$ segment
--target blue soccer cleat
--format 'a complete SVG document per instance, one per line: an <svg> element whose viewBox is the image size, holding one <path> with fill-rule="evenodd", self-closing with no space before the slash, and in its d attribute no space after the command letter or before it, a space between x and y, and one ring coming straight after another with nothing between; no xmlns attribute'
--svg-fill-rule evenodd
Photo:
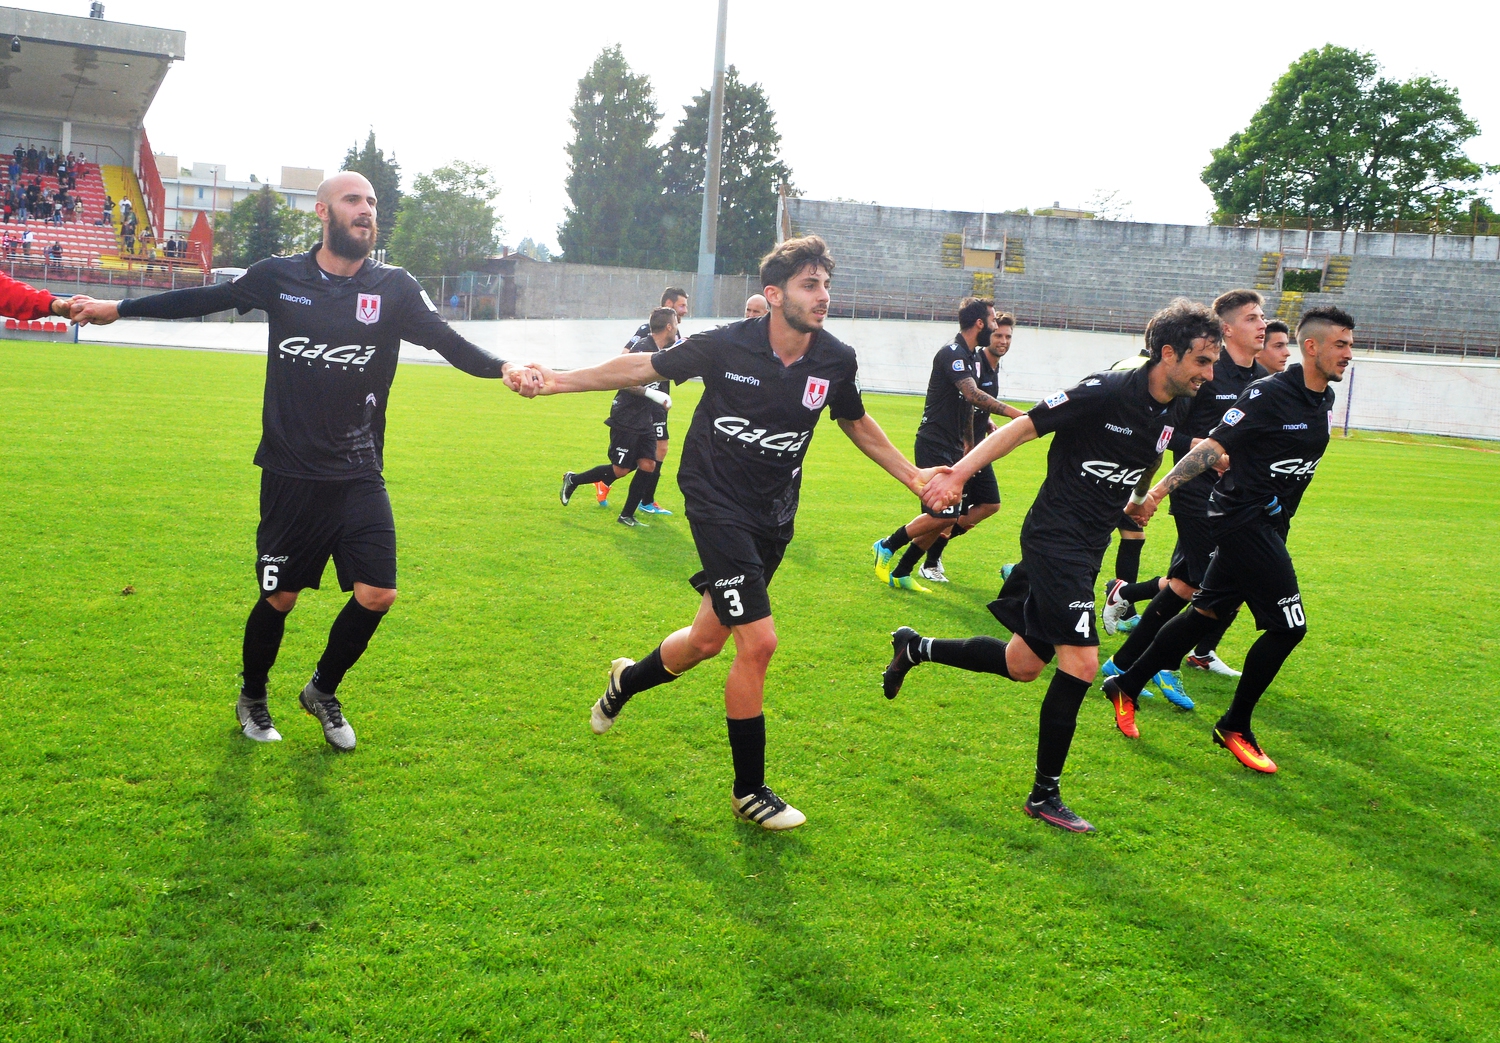
<svg viewBox="0 0 1500 1043"><path fill-rule="evenodd" d="M1157 673L1152 681L1168 701L1179 708L1186 710L1193 710L1195 704L1187 694L1180 675L1177 671L1164 670Z"/></svg>
<svg viewBox="0 0 1500 1043"><path fill-rule="evenodd" d="M638 509L643 513L661 516L671 516L673 512L660 506L654 501L648 504L641 504Z"/></svg>
<svg viewBox="0 0 1500 1043"><path fill-rule="evenodd" d="M1137 614L1128 619L1121 620L1117 625L1117 633L1127 634L1134 630L1141 622L1141 616Z"/></svg>
<svg viewBox="0 0 1500 1043"><path fill-rule="evenodd" d="M889 583L890 563L895 553L885 545L883 539L878 539L872 546L874 557L874 567L877 580L883 583Z"/></svg>

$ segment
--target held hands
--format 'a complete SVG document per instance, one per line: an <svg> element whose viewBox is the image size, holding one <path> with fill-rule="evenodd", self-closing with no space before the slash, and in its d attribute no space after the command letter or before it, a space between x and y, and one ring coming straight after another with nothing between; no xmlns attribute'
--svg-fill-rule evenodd
<svg viewBox="0 0 1500 1043"><path fill-rule="evenodd" d="M69 318L75 325L107 325L119 319L118 301L98 300L83 296L74 296L69 303Z"/></svg>
<svg viewBox="0 0 1500 1043"><path fill-rule="evenodd" d="M917 490L925 506L933 510L943 510L961 501L965 479L960 478L949 466L922 469L919 473L923 477Z"/></svg>
<svg viewBox="0 0 1500 1043"><path fill-rule="evenodd" d="M536 363L521 364L507 363L503 370L503 378L507 387L526 398L532 398L542 394L549 394L553 392L544 389L549 379L555 384L556 374Z"/></svg>
<svg viewBox="0 0 1500 1043"><path fill-rule="evenodd" d="M1146 495L1143 501L1136 502L1134 495L1124 509L1126 515L1139 523L1144 527L1155 513L1163 496L1157 487L1153 487Z"/></svg>

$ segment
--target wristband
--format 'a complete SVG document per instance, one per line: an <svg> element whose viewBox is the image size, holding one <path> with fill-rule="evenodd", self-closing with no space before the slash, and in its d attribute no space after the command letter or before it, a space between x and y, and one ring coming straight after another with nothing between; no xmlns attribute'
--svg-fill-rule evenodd
<svg viewBox="0 0 1500 1043"><path fill-rule="evenodd" d="M1129 504L1137 506L1144 504L1148 498L1133 491L1129 498Z"/></svg>
<svg viewBox="0 0 1500 1043"><path fill-rule="evenodd" d="M657 389L648 387L642 390L645 397L654 402L667 408L670 408L671 402L670 397Z"/></svg>

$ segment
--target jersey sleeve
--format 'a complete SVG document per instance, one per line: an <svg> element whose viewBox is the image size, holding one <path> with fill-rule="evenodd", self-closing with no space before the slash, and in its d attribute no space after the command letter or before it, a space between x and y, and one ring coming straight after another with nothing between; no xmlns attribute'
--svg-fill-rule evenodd
<svg viewBox="0 0 1500 1043"><path fill-rule="evenodd" d="M651 354L652 363L657 372L668 379L680 383L695 377L703 377L714 371L716 354L713 341L707 333L698 333L670 347Z"/></svg>
<svg viewBox="0 0 1500 1043"><path fill-rule="evenodd" d="M828 409L829 415L836 420L856 421L862 418L866 413L862 400L862 394L857 373L858 366L857 359L851 359L847 372L834 382L829 392Z"/></svg>
<svg viewBox="0 0 1500 1043"><path fill-rule="evenodd" d="M1252 384L1224 414L1219 422L1207 435L1221 446L1232 456L1247 443L1279 429L1279 424L1268 401L1269 396L1264 394Z"/></svg>
<svg viewBox="0 0 1500 1043"><path fill-rule="evenodd" d="M29 320L50 315L54 295L44 290L37 289L25 283L0 273L0 313L21 320Z"/></svg>
<svg viewBox="0 0 1500 1043"><path fill-rule="evenodd" d="M269 302L277 297L272 259L265 259L252 265L229 285L229 294L234 308L242 314L254 309L268 310Z"/></svg>
<svg viewBox="0 0 1500 1043"><path fill-rule="evenodd" d="M961 349L955 344L950 344L937 353L942 371L951 383L956 384L966 379L977 379L973 361L968 352Z"/></svg>
<svg viewBox="0 0 1500 1043"><path fill-rule="evenodd" d="M398 326L399 335L402 339L437 352L454 367L470 375L486 378L497 378L503 375L504 360L467 340L442 318L426 293L411 275L403 272L407 284L403 288Z"/></svg>
<svg viewBox="0 0 1500 1043"><path fill-rule="evenodd" d="M1057 391L1033 407L1027 414L1031 419L1038 436L1044 435L1082 422L1098 414L1108 396L1108 392L1102 380L1091 377L1070 388Z"/></svg>

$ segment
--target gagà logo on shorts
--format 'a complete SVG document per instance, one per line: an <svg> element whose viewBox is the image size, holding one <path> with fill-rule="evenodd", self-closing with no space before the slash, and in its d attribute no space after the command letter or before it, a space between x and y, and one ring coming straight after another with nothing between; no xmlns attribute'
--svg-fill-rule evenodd
<svg viewBox="0 0 1500 1043"><path fill-rule="evenodd" d="M714 584L715 588L726 588L741 585L744 579L744 575L740 574L728 579L722 579L716 580Z"/></svg>

